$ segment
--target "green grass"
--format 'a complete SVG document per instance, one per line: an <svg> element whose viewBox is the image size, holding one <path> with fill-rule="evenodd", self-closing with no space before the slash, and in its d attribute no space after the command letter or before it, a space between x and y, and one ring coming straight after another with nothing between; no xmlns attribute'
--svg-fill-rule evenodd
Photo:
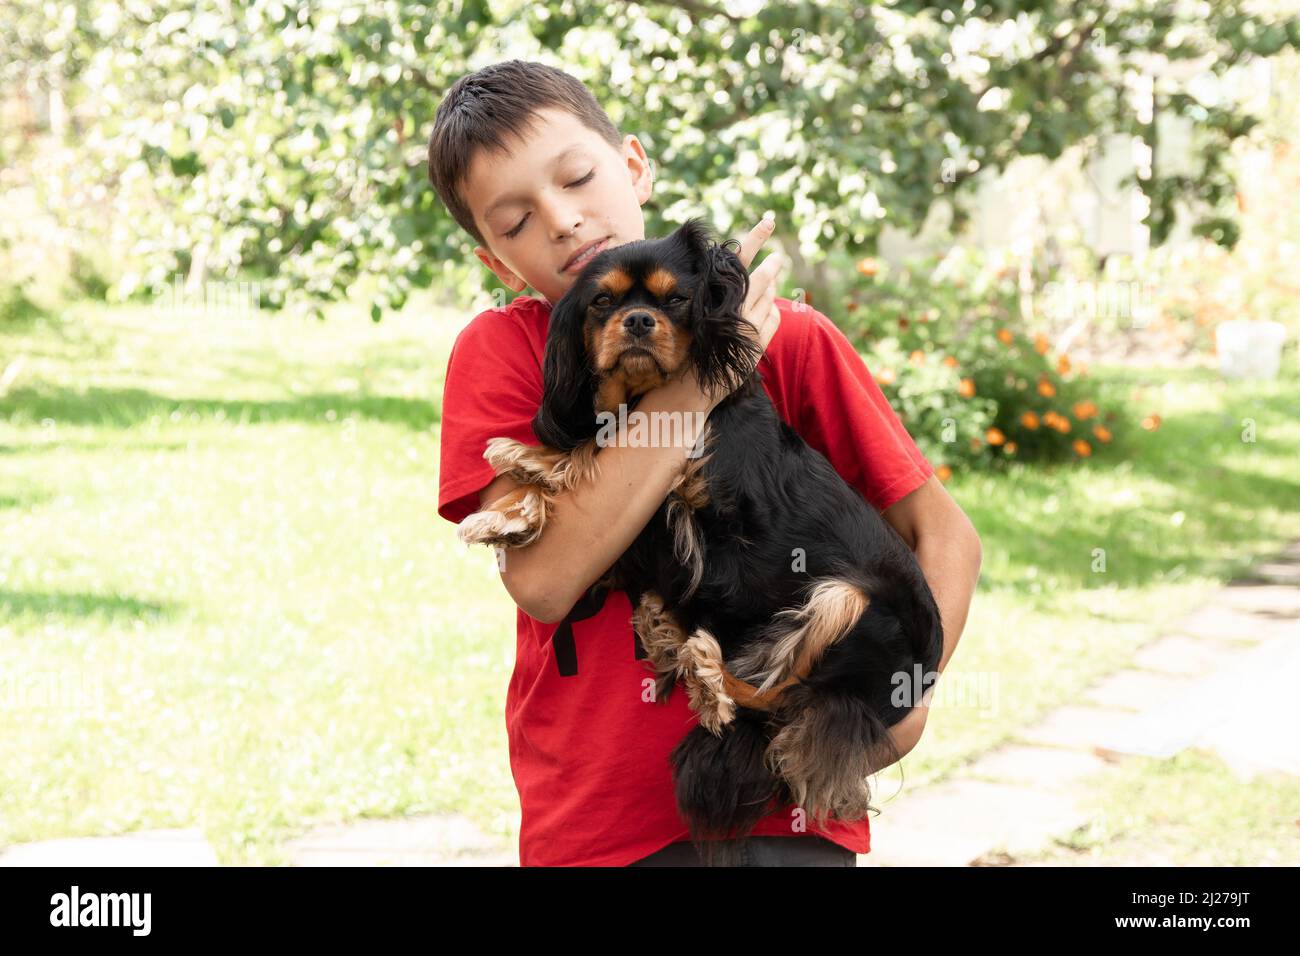
<svg viewBox="0 0 1300 956"><path fill-rule="evenodd" d="M1297 866L1300 862L1294 830L1300 821L1300 788L1293 777L1280 773L1262 774L1246 782L1239 779L1215 756L1195 747L1166 760L1135 759L1123 765L1089 803L1090 823L1023 862L1032 861L1055 866Z"/></svg>
<svg viewBox="0 0 1300 956"><path fill-rule="evenodd" d="M56 315L0 325L0 369L19 354L25 363L0 405L0 819L0 843L175 826L201 826L224 863L280 863L285 840L320 822L457 810L509 842L518 805L509 768L502 711L514 652L514 611L487 550L466 551L436 513L439 399L447 353L466 316L415 302L401 315L375 326L358 310L339 309L324 323L269 317L170 318L145 308L82 305ZM1212 375L1093 370L1100 386L1127 392L1151 380L1139 409L1160 412L1165 422L1109 460L957 479L947 487L981 531L986 559L966 632L946 673L921 747L903 762L907 786L942 778L1128 660L1161 626L1259 555L1300 534L1300 479L1291 472L1300 437L1300 383L1294 374L1269 385L1224 385ZM1167 767L1140 771L1148 786L1165 786ZM1257 442L1240 441L1242 418L1255 419ZM1295 782L1280 781L1284 799L1295 801ZM945 703L944 693L965 689L968 698Z"/></svg>

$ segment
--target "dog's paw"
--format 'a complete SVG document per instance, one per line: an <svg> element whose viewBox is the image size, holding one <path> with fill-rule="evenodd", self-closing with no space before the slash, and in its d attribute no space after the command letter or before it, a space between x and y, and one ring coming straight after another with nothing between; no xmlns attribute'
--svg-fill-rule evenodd
<svg viewBox="0 0 1300 956"><path fill-rule="evenodd" d="M736 701L726 692L723 674L724 667L721 650L716 639L706 631L699 629L689 638L679 651L679 661L684 671L683 677L692 709L697 714L700 724L716 736L721 736L724 727L735 719Z"/></svg>
<svg viewBox="0 0 1300 956"><path fill-rule="evenodd" d="M520 489L490 509L471 514L458 525L457 533L460 540L466 544L484 544L514 548L527 546L537 539L545 522L545 504L540 493L531 489Z"/></svg>
<svg viewBox="0 0 1300 956"><path fill-rule="evenodd" d="M642 596L632 619L634 629L647 653L646 664L656 674L656 703L666 703L676 680L684 668L678 653L685 641L685 635L675 618L664 609L662 598L655 591L647 591Z"/></svg>
<svg viewBox="0 0 1300 956"><path fill-rule="evenodd" d="M560 486L554 475L557 465L566 457L563 453L541 446L530 446L510 438L498 437L488 441L483 457L492 467L498 476L505 475L520 484L538 485L552 492L558 490Z"/></svg>

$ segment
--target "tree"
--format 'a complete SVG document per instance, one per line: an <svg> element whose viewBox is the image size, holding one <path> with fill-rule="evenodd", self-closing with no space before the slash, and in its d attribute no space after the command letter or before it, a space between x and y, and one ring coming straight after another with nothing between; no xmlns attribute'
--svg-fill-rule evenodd
<svg viewBox="0 0 1300 956"><path fill-rule="evenodd" d="M823 287L818 271L832 252L870 255L884 223L916 227L938 196L961 196L975 173L1032 153L1054 158L1072 144L1115 130L1149 136L1125 91L1132 78L1171 60L1198 59L1216 76L1247 59L1300 45L1300 21L1224 5L1161 0L926 3L904 0L870 7L827 0L790 4L711 0L643 4L461 0L446 3L249 0L199 0L181 5L152 0L17 0L0 43L1 80L58 80L70 99L83 160L114 194L128 195L134 269L119 286L123 293L164 284L178 269L258 276L272 307L303 291L309 300L346 296L360 277L378 277L375 317L440 276L442 261L469 261L471 244L445 213L425 178L425 146L436 107L456 77L486 62L514 57L552 61L587 82L621 130L639 134L656 164L656 194L647 208L647 235L662 234L688 215L704 212L727 234L775 209L802 288ZM1235 190L1223 157L1232 141L1250 133L1255 120L1183 90L1157 88L1157 108L1191 119L1204 145L1194 173L1139 181L1150 200L1153 241L1168 235L1178 199L1197 207L1201 231L1230 246L1236 236L1225 205Z"/></svg>

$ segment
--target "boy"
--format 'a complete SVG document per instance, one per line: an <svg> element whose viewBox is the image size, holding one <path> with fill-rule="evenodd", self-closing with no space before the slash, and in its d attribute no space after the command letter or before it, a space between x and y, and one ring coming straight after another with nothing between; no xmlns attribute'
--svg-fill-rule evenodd
<svg viewBox="0 0 1300 956"><path fill-rule="evenodd" d="M531 546L507 552L500 578L517 607L517 656L505 704L511 766L521 802L520 865L616 866L696 863L675 800L667 756L696 720L680 685L663 705L653 700L654 682L631 626L628 595L593 588L655 513L688 460L689 448L636 445L620 440L601 450L599 476L559 498L543 533ZM542 400L542 363L550 307L571 286L589 251L645 238L641 208L653 191L650 163L635 135L622 138L584 85L561 70L516 60L487 67L456 82L438 109L429 145L429 180L457 222L476 239L478 258L516 293L530 286L539 293L481 313L457 336L448 364L442 409L439 515L455 523L516 487L481 458L488 438L505 436L536 445L530 423ZM766 351L758 367L778 412L890 521L916 553L939 606L945 629L942 672L965 622L980 563L979 537L897 419L852 346L824 314L775 296L776 255L754 271L745 311ZM869 820L814 827L799 807L780 807L756 826L747 863L855 865L854 854L869 852ZM725 395L707 393L689 376L648 392L637 407L643 411L709 412ZM921 705L891 730L901 755L916 745L928 711ZM761 224L741 244L747 266L772 228Z"/></svg>

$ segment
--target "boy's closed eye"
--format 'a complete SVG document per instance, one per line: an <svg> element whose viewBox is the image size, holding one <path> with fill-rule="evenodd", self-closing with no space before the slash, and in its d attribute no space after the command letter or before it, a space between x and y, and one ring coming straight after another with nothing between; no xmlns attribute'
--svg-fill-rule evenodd
<svg viewBox="0 0 1300 956"><path fill-rule="evenodd" d="M515 238L523 228L530 216L526 215L514 228L505 234L505 237L509 239ZM570 184L565 188L575 188L586 184L592 180L595 176L596 171L594 168L590 173L578 180Z"/></svg>

